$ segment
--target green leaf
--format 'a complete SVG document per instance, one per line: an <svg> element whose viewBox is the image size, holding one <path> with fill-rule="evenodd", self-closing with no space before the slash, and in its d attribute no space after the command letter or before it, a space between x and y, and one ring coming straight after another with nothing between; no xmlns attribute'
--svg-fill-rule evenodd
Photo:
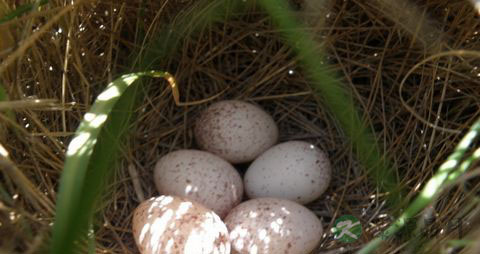
<svg viewBox="0 0 480 254"><path fill-rule="evenodd" d="M59 193L57 199L56 216L53 228L53 236L50 253L54 254L67 253L73 253L79 246L74 243L86 238L88 227L94 212L95 202L110 174L114 165L117 160L122 138L129 130L129 125L132 115L132 109L137 98L134 87L128 87L141 77L166 77L169 73L149 71L124 75L108 85L106 89L99 95L89 112L85 114L83 119L68 147L64 168L60 181Z"/></svg>
<svg viewBox="0 0 480 254"><path fill-rule="evenodd" d="M88 240L88 254L95 254L95 246L96 248L95 236L94 229L92 224L89 225Z"/></svg>

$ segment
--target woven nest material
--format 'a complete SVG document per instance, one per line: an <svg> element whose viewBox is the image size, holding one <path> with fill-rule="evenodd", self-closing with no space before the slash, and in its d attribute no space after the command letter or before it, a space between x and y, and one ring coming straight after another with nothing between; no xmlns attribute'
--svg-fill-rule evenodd
<svg viewBox="0 0 480 254"><path fill-rule="evenodd" d="M168 71L177 79L181 102L207 101L194 105L176 106L167 82L155 80L144 87L147 96L136 112L135 131L122 151L123 162L114 171L114 181L110 183L98 209L99 219L104 224L96 230L96 253L138 253L131 232L132 211L142 199L157 195L152 179L152 168L159 157L172 150L196 147L193 137L193 127L197 114L213 102L224 99L240 99L259 104L275 118L280 130L280 141L303 140L311 142L327 152L333 165L333 178L328 190L319 200L307 206L323 220L325 233L316 253L352 253L383 231L393 220L393 212L385 201L386 193L377 188L365 169L356 159L356 154L334 115L324 104L322 97L314 92L292 47L285 43L281 34L261 8L251 8L248 12L231 17L226 22L215 22L194 33L187 35L178 42L178 50L167 57L158 68ZM425 181L431 177L475 119L480 116L479 61L475 55L458 52L441 55L445 52L457 49L480 50L480 20L472 6L465 1L436 0L405 4L400 1L326 1L320 6L310 2L295 1L296 13L326 52L325 61L352 94L363 120L375 136L381 151L393 165L401 187L408 192L403 201L408 204ZM40 253L44 242L49 239L59 178L62 171L66 148L81 119L102 89L121 73L129 72L133 66L131 52L136 52L168 23L176 22L187 15L194 1L142 1L108 1L84 1L72 7L65 6L62 1L51 1L47 9L0 26L0 33L13 39L0 49L0 56L5 63L14 53L19 55L6 67L0 65L3 83L11 99L25 102L15 106L16 122L9 121L3 116L4 127L1 142L10 155L13 165L3 165L0 211L0 253ZM472 228L477 216L475 206L468 208L479 188L478 182L470 179L451 189L423 213L428 222L429 243L422 247L426 253L438 253L442 250L452 250L446 240L458 238L458 227L446 227L448 222L462 219L462 235L476 235ZM352 244L334 240L330 231L336 218L347 213L361 220L363 227L361 238ZM409 250L409 245L400 234L383 246L379 253L396 253ZM69 8L65 15L56 20L58 13ZM142 19L137 18L140 7L144 10ZM149 31L141 38L139 30ZM33 104L30 99L40 99L40 103ZM23 46L29 50L18 51Z"/></svg>

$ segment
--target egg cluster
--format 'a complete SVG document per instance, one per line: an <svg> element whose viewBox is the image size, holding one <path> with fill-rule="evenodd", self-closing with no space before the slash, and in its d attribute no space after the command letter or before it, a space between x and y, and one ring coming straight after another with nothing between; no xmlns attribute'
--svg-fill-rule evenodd
<svg viewBox="0 0 480 254"><path fill-rule="evenodd" d="M165 155L156 163L153 179L161 196L154 197L141 203L135 210L133 216L133 235L141 254L179 253L186 254L264 254L277 253L302 254L311 252L320 242L323 231L322 223L315 214L302 205L318 199L327 188L331 178L331 166L326 154L315 145L302 141L290 141L278 144L279 129L271 116L258 106L243 101L229 100L215 103L202 112L196 122L194 133L197 144L202 150L187 149L174 151ZM251 162L243 178L231 164L245 163ZM249 199L243 202L244 192Z"/></svg>

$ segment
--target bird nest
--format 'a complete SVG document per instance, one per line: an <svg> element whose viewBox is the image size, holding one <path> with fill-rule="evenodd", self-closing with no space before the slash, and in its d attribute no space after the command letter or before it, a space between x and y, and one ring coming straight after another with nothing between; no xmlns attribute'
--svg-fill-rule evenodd
<svg viewBox="0 0 480 254"><path fill-rule="evenodd" d="M240 99L260 105L273 116L280 129L280 141L301 140L313 143L328 153L333 169L331 184L321 198L307 206L324 222L324 234L316 253L353 253L377 236L392 222L398 212L386 199L389 193L380 187L357 158L357 154L335 114L327 107L321 94L314 90L294 47L285 42L282 32L271 20L266 12L257 6L231 15L228 9L198 29L191 29L202 11L200 1L81 1L65 6L64 1L54 0L38 11L32 12L1 25L1 80L11 102L2 102L2 109L13 109L14 118L2 113L1 143L9 155L2 162L0 197L0 251L7 253L40 253L46 250L55 216L55 204L67 146L83 116L106 85L121 74L142 68L140 55L163 35L175 38L173 46L148 57L156 58L156 65L146 67L170 72L175 78L182 105L175 103L169 83L157 80L146 81L140 88L145 97L135 110L128 141L121 149L121 161L109 169L114 174L96 205L94 245L97 253L138 253L131 232L132 212L141 200L157 195L152 178L154 164L163 155L172 150L197 147L193 138L193 125L199 113L213 102L224 99ZM406 1L337 1L298 1L292 2L295 14L325 53L325 58L317 60L334 72L352 97L363 122L372 133L382 155L391 163L399 187L405 191L400 207L405 208L451 152L467 129L480 114L479 61L473 52L480 48L479 20L473 7L463 1L430 0L410 4ZM449 240L473 234L472 227L477 217L474 196L480 188L475 178L465 178L461 183L449 189L432 205L423 211L426 241L419 247L423 252L438 253L443 250L461 250L459 246L449 244ZM360 220L364 232L354 243L343 243L335 239L331 231L336 219L343 215L352 215ZM408 227L383 244L380 253L416 252ZM237 165L242 172L249 165ZM178 26L185 30L170 30Z"/></svg>

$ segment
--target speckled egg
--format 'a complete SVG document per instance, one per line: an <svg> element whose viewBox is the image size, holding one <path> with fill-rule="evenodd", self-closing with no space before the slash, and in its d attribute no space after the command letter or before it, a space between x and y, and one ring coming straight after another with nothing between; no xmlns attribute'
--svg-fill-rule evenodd
<svg viewBox="0 0 480 254"><path fill-rule="evenodd" d="M164 195L172 195L186 197L199 203L213 210L222 218L235 206L240 203L243 195L243 183L239 174L232 165L220 157L205 151L185 149L172 152L165 155L157 161L154 171L154 181L158 191Z"/></svg>
<svg viewBox="0 0 480 254"><path fill-rule="evenodd" d="M226 226L216 214L202 205L184 198L172 196L161 196L152 198L141 203L134 211L132 225L134 238L138 248L142 254L178 253L187 254L229 254L231 249L228 237L228 232Z"/></svg>
<svg viewBox="0 0 480 254"><path fill-rule="evenodd" d="M259 253L266 254L306 254L313 250L320 242L323 232L322 224L315 214L306 208L299 204L288 200L273 198L261 198L250 200L240 204L231 211L224 220L225 223L230 233L230 239L232 247L232 253L245 254Z"/></svg>
<svg viewBox="0 0 480 254"><path fill-rule="evenodd" d="M301 141L288 141L272 147L258 157L249 167L244 177L244 186L246 193L250 198L265 197L274 197L292 200L302 204L308 203L320 197L328 187L331 177L331 165L327 156L321 149L309 143Z"/></svg>
<svg viewBox="0 0 480 254"><path fill-rule="evenodd" d="M240 163L252 161L260 154L276 143L278 139L278 128L271 116L258 106L242 101L232 100L218 102L213 104L200 114L195 126L195 138L197 143L202 149L214 153L232 163Z"/></svg>

